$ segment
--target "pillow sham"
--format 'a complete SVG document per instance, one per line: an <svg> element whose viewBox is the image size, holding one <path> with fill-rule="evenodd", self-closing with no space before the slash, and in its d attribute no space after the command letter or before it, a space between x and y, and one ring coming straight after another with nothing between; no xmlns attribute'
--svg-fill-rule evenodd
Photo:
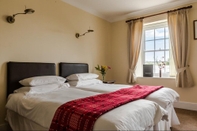
<svg viewBox="0 0 197 131"><path fill-rule="evenodd" d="M24 92L33 93L44 93L49 92L63 88L69 87L71 86L67 83L62 83L64 84L51 84L38 86L28 87L22 87L15 90L14 89L14 93L26 93Z"/></svg>
<svg viewBox="0 0 197 131"><path fill-rule="evenodd" d="M91 85L104 83L100 80L98 79L92 79L90 80L76 81L69 81L67 82L71 85L69 86L73 86L77 87Z"/></svg>
<svg viewBox="0 0 197 131"><path fill-rule="evenodd" d="M34 76L36 77L32 77L24 79L19 81L20 84L24 86L36 86L49 84L56 83L60 83L60 84L65 82L66 80L65 78L58 76Z"/></svg>
<svg viewBox="0 0 197 131"><path fill-rule="evenodd" d="M78 74L73 74L65 78L69 81L74 81L72 80L77 81L78 79L78 81L82 80L86 80L95 79L99 77L99 75L92 73L76 73Z"/></svg>

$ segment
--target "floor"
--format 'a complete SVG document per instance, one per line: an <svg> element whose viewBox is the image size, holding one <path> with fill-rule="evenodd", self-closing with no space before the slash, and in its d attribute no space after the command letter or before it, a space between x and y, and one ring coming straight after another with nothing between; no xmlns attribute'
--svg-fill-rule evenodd
<svg viewBox="0 0 197 131"><path fill-rule="evenodd" d="M176 112L181 124L177 126L173 126L172 129L172 131L179 131L183 130L181 131L185 130L192 131L197 131L197 111L192 111L181 109L175 109Z"/></svg>

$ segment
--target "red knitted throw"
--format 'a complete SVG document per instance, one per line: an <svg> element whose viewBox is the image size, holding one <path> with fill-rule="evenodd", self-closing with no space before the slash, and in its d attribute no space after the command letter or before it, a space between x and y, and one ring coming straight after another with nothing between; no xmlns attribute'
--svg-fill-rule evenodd
<svg viewBox="0 0 197 131"><path fill-rule="evenodd" d="M60 106L57 110L54 116L50 127L50 131L92 131L93 129L94 124L99 117L103 114L115 108L132 101L145 98L146 97L153 92L163 87L161 86L146 86L136 85L130 88L124 88L114 92L96 95L97 96L92 96L85 98L74 100L66 103Z"/></svg>

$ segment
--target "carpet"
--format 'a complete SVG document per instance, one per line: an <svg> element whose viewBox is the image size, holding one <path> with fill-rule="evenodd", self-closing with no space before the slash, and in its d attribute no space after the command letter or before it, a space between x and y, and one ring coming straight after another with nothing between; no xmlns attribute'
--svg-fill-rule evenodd
<svg viewBox="0 0 197 131"><path fill-rule="evenodd" d="M174 126L172 127L172 131L186 131L184 130L191 131L197 131L197 111L193 111L181 109L176 108L175 110L179 119L181 124L179 125Z"/></svg>

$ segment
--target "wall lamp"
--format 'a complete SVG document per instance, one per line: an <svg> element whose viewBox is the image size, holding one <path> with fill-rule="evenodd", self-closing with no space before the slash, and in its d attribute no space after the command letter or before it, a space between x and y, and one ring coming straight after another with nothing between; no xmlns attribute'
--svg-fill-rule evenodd
<svg viewBox="0 0 197 131"><path fill-rule="evenodd" d="M15 16L21 14L31 14L35 12L33 9L26 9L25 8L24 13L17 13L12 15L14 16L8 16L7 18L7 22L10 23L14 23L15 21Z"/></svg>
<svg viewBox="0 0 197 131"><path fill-rule="evenodd" d="M75 34L76 38L80 38L78 37L83 36L87 33L94 32L94 30L90 30L90 28L88 31L80 35L81 34L77 33Z"/></svg>

